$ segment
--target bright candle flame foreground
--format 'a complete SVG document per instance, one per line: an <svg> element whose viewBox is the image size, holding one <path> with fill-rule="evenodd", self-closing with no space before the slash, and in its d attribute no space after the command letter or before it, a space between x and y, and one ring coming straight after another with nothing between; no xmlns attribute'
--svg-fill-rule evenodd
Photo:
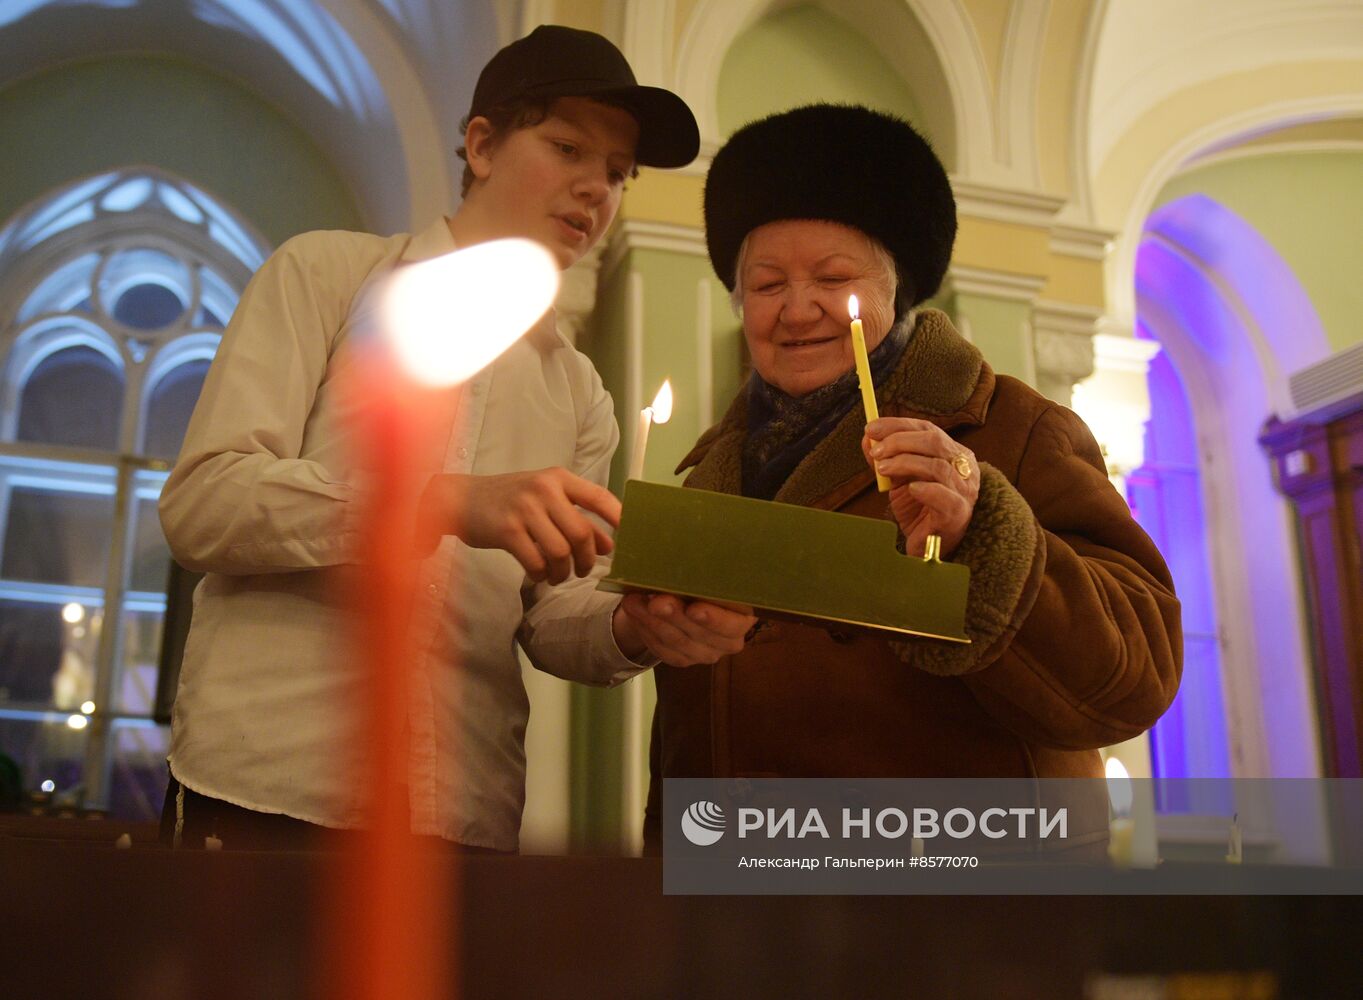
<svg viewBox="0 0 1363 1000"><path fill-rule="evenodd" d="M859 302L856 295L849 295L848 306L850 319L854 320L859 317Z"/></svg>
<svg viewBox="0 0 1363 1000"><path fill-rule="evenodd" d="M62 610L62 617L65 622L72 624L76 624L83 620L85 611L83 606L78 603L73 602L65 605Z"/></svg>
<svg viewBox="0 0 1363 1000"><path fill-rule="evenodd" d="M1133 800L1133 792L1132 783L1127 770L1120 760L1115 757L1108 757L1105 766L1109 795L1114 813L1118 817L1130 816Z"/></svg>
<svg viewBox="0 0 1363 1000"><path fill-rule="evenodd" d="M86 728L89 722L86 716L78 714L73 714L68 717L66 723L70 729L77 730L82 730Z"/></svg>
<svg viewBox="0 0 1363 1000"><path fill-rule="evenodd" d="M666 423L672 414L673 406L673 392L669 378L663 383L650 407L652 422L659 424Z"/></svg>
<svg viewBox="0 0 1363 1000"><path fill-rule="evenodd" d="M548 249L525 239L503 239L480 244L401 269L393 276L386 290L382 313L385 333L390 337L404 372L418 382L437 388L466 380L495 359L534 324L551 305L559 287L559 269Z"/></svg>

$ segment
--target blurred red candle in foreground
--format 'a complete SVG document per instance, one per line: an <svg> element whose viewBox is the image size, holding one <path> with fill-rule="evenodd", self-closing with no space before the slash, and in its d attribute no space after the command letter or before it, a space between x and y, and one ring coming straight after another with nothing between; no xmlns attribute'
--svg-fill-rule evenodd
<svg viewBox="0 0 1363 1000"><path fill-rule="evenodd" d="M441 429L448 429L455 388L494 360L544 314L558 290L559 271L549 251L527 240L498 240L400 269L382 287L379 317L383 337L350 370L357 455L366 489L358 559L361 570L354 593L356 655L364 665L368 683L363 717L370 751L368 772L357 776L370 794L369 825L342 862L321 982L324 995L371 999L449 997L455 934L452 882L433 838L412 837L407 793L406 726L411 672L418 654L410 636L420 560L418 539L440 535L447 526L416 524L418 501L430 476L440 471Z"/></svg>

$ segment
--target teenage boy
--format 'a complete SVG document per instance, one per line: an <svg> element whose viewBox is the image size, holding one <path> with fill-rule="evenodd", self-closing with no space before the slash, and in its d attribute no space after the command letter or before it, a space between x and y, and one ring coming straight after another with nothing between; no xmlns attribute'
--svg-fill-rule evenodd
<svg viewBox="0 0 1363 1000"><path fill-rule="evenodd" d="M356 483L335 374L350 360L362 289L399 266L500 237L527 237L547 246L564 269L578 260L607 232L636 164L675 168L695 158L699 135L689 108L670 91L638 86L623 55L599 34L544 25L496 54L480 75L465 129L464 199L453 216L414 236L316 232L289 239L262 267L245 291L209 373L159 508L166 537L181 564L207 574L198 591L175 705L164 829L178 843L199 847L210 834L230 848L311 846L320 828L355 828L365 822L365 737L358 726L364 674L344 647L348 626L336 579L353 568L361 487ZM740 647L752 617L666 595L620 599L594 590L612 542L586 514L617 525L620 505L604 486L618 437L611 401L591 364L556 331L551 314L464 387L441 469L432 475L421 502L449 532L420 566L412 700L407 714L408 792L414 833L437 835L471 849L515 851L524 797L526 698L514 645L519 641L537 668L598 686L618 683L654 662L707 663ZM461 305L449 303L453 331Z"/></svg>

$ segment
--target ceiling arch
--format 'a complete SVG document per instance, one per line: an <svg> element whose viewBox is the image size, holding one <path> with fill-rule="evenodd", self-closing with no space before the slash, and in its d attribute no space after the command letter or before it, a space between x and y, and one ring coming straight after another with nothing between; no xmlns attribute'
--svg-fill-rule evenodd
<svg viewBox="0 0 1363 1000"><path fill-rule="evenodd" d="M368 226L382 232L407 228L448 206L453 146L445 140L419 70L407 56L399 0L386 0L383 11L362 0L125 0L25 0L21 6L7 8L0 25L0 85L57 64L130 51L152 52L183 57L243 82L299 121L351 184Z"/></svg>
<svg viewBox="0 0 1363 1000"><path fill-rule="evenodd" d="M1233 145L1269 129L1306 121L1353 117L1363 111L1363 92L1292 96L1291 89L1302 80L1290 72L1275 81L1273 73L1254 79L1254 87L1278 92L1280 98L1253 102L1235 96L1236 90L1252 84L1250 79L1241 80L1242 87L1217 81L1211 86L1220 91L1224 101L1203 103L1201 108L1189 107L1186 114L1174 116L1152 112L1147 123L1151 128L1128 137L1134 162L1119 163L1120 169L1098 177L1093 187L1100 223L1116 232L1106 274L1106 300L1109 315L1120 324L1128 326L1135 320L1135 296L1132 278L1146 218L1165 184L1205 150ZM1197 103L1193 97L1185 98L1191 104Z"/></svg>
<svg viewBox="0 0 1363 1000"><path fill-rule="evenodd" d="M1096 38L1089 99L1088 160L1091 170L1099 171L1124 136L1151 108L1206 81L1273 66L1320 60L1363 60L1363 17L1355 0L1198 0L1112 0L1103 4L1101 27Z"/></svg>

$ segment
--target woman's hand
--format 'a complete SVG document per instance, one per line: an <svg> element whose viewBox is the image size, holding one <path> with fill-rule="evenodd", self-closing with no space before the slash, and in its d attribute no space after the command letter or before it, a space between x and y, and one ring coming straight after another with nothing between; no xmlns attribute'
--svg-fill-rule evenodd
<svg viewBox="0 0 1363 1000"><path fill-rule="evenodd" d="M906 552L911 555L923 555L928 534L938 534L942 540L941 555L948 557L957 549L970 523L980 489L980 469L973 453L953 440L938 426L921 418L881 418L868 424L861 443L869 464L891 481L890 506L906 540Z"/></svg>
<svg viewBox="0 0 1363 1000"><path fill-rule="evenodd" d="M614 615L613 628L617 644L626 657L636 659L646 649L668 665L679 667L714 663L723 656L739 653L744 647L746 634L757 621L753 615L701 601L687 601L674 595L633 593L625 596Z"/></svg>

